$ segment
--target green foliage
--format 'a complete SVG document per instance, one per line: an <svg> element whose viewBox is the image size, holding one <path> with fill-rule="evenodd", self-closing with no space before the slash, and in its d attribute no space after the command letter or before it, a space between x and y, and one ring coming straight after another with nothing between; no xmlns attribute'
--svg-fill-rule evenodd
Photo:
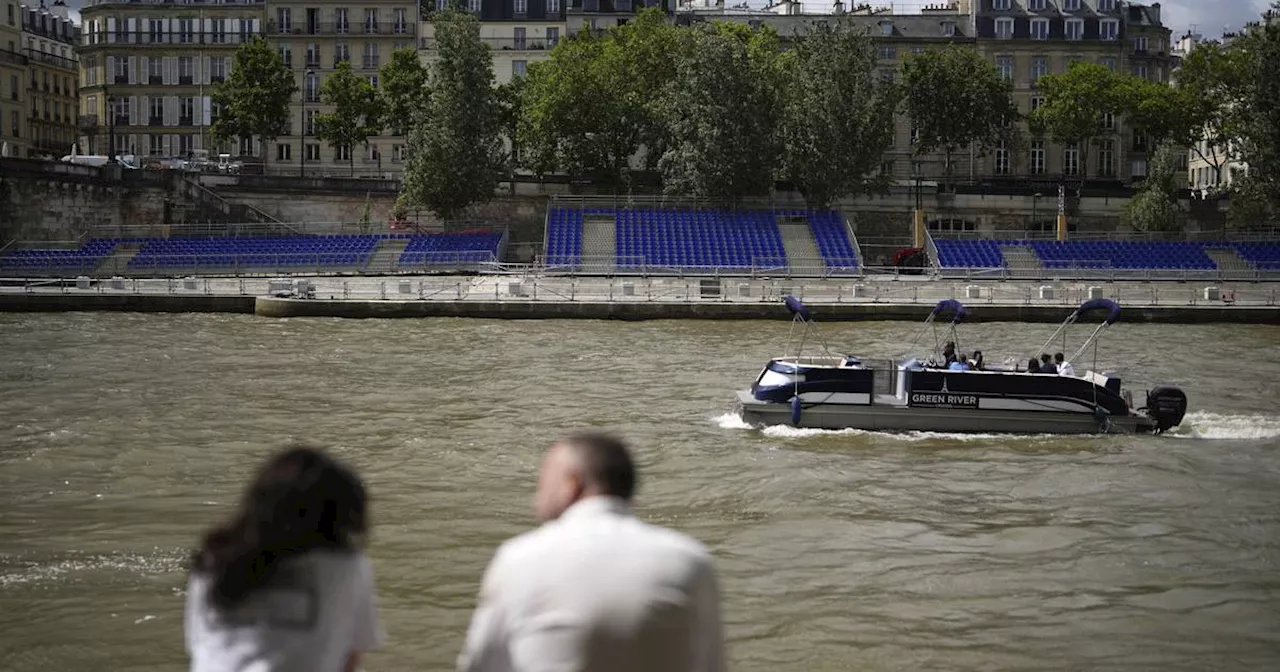
<svg viewBox="0 0 1280 672"><path fill-rule="evenodd" d="M322 101L332 107L332 111L316 117L316 137L333 147L353 150L356 145L367 145L369 136L378 134L380 129L378 100L374 88L367 79L354 73L348 61L343 61L321 86L320 92ZM354 175L354 151L351 151L350 169Z"/></svg>
<svg viewBox="0 0 1280 672"><path fill-rule="evenodd" d="M410 154L400 198L407 204L422 204L443 219L454 218L473 203L490 201L506 167L502 149L500 110L493 85L492 56L480 37L478 20L471 14L451 9L433 14L439 57L430 70L430 98L414 122L408 144Z"/></svg>
<svg viewBox="0 0 1280 672"><path fill-rule="evenodd" d="M527 157L525 163L539 173L561 170L590 177L605 185L619 186L623 183L629 159L646 147L645 162L652 168L666 143L666 125L654 104L666 83L675 77L675 66L686 40L684 31L668 24L659 9L645 9L632 20L599 36L583 31L560 41L551 53L551 60L530 66L521 102L522 109L517 128L517 141Z"/></svg>
<svg viewBox="0 0 1280 672"><path fill-rule="evenodd" d="M1002 142L1013 143L1014 123L1021 118L1011 96L1011 82L1000 76L999 71L974 50L952 45L943 50L928 51L910 58L904 66L904 82L907 90L906 101L907 112L917 130L916 154L925 154L941 151L946 155L946 169L949 176L951 167L951 156L958 150L974 144L981 154Z"/></svg>
<svg viewBox="0 0 1280 672"><path fill-rule="evenodd" d="M1216 181L1220 181L1222 168L1228 160L1230 146L1239 142L1241 129L1239 111L1242 106L1244 71L1245 62L1238 50L1227 48L1215 42L1205 42L1190 51L1182 61L1176 76L1176 88L1182 95L1179 102L1183 105L1188 117L1185 137L1178 140L1191 148L1191 152L1214 168ZM1203 139L1205 146L1199 145Z"/></svg>
<svg viewBox="0 0 1280 672"><path fill-rule="evenodd" d="M1275 3L1261 24L1251 29L1231 44L1232 49L1238 49L1243 73L1239 111L1242 158L1248 164L1251 187L1260 197L1270 204L1273 212L1280 212L1280 17L1274 13L1280 10L1280 3Z"/></svg>
<svg viewBox="0 0 1280 672"><path fill-rule="evenodd" d="M875 76L876 50L869 37L863 32L842 23L834 27L821 26L811 30L783 63L786 73L780 140L783 147L783 174L802 193L810 207L825 208L841 197L874 191L882 187L884 179L878 171L883 154L892 145L894 116L900 101L900 88L890 83L881 81Z"/></svg>
<svg viewBox="0 0 1280 672"><path fill-rule="evenodd" d="M372 215L371 198L369 194L366 194L366 200L363 207L361 217L359 221L359 229L362 234L366 234L371 232L373 228Z"/></svg>
<svg viewBox="0 0 1280 672"><path fill-rule="evenodd" d="M1252 229L1267 230L1280 224L1265 189L1264 184L1249 175L1233 182L1231 186L1227 216L1227 225L1238 230L1248 230Z"/></svg>
<svg viewBox="0 0 1280 672"><path fill-rule="evenodd" d="M1174 142L1167 141L1159 146L1149 162L1148 173L1141 191L1132 198L1125 211L1125 219L1135 230L1145 232L1164 232L1181 231L1184 226L1184 214L1177 202L1179 162L1182 151Z"/></svg>
<svg viewBox="0 0 1280 672"><path fill-rule="evenodd" d="M1042 105L1030 115L1032 131L1038 134L1046 134L1056 142L1080 146L1082 177L1088 175L1088 147L1094 139L1107 133L1103 117L1105 113L1120 114L1125 110L1128 99L1125 79L1104 66L1094 63L1078 62L1071 65L1066 73L1046 75L1040 78L1037 84L1045 99Z"/></svg>
<svg viewBox="0 0 1280 672"><path fill-rule="evenodd" d="M1118 77L1124 115L1130 124L1146 133L1154 145L1158 146L1167 140L1184 144L1193 134L1198 120L1193 113L1195 102L1188 91L1162 83L1131 75Z"/></svg>
<svg viewBox="0 0 1280 672"><path fill-rule="evenodd" d="M264 39L256 36L240 46L235 53L232 70L226 80L215 87L211 99L222 110L210 129L211 135L220 141L236 139L260 138L265 153L267 143L288 131L290 101L298 89L293 74L276 51Z"/></svg>
<svg viewBox="0 0 1280 672"><path fill-rule="evenodd" d="M380 69L379 78L378 97L385 125L395 135L407 135L411 129L415 113L425 105L429 95L428 84L428 72L419 59L417 52L412 49L401 49L395 51L388 62Z"/></svg>
<svg viewBox="0 0 1280 672"><path fill-rule="evenodd" d="M776 33L768 29L754 30L742 25L719 24L693 28L688 55L678 61L676 77L669 83L658 107L669 124L669 144L659 161L668 193L723 200L768 193L772 187L781 149L775 131L782 116L783 87L786 73Z"/></svg>

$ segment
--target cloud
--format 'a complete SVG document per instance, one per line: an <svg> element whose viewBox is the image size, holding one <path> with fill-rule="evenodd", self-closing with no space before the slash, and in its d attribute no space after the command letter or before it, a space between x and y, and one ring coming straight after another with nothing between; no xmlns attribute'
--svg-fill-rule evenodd
<svg viewBox="0 0 1280 672"><path fill-rule="evenodd" d="M1162 21L1177 35L1193 30L1207 37L1216 37L1227 31L1239 30L1246 22L1257 20L1270 4L1269 0L1162 0Z"/></svg>

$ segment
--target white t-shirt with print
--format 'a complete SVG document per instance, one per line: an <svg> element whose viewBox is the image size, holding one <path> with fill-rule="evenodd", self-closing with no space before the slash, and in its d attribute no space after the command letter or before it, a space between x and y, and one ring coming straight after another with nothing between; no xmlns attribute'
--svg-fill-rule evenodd
<svg viewBox="0 0 1280 672"><path fill-rule="evenodd" d="M252 593L243 603L226 612L216 609L207 601L212 577L194 572L189 580L185 618L186 644L191 660L191 672L342 672L351 653L377 649L384 637L377 617L376 598L371 563L362 552L315 551L287 561L270 585Z"/></svg>

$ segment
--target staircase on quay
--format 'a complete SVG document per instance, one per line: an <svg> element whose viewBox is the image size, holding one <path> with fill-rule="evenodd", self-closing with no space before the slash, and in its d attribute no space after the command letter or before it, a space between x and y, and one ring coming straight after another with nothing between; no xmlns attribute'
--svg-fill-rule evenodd
<svg viewBox="0 0 1280 672"><path fill-rule="evenodd" d="M806 220L799 221L789 219L778 223L782 244L787 257L788 270L792 276L815 275L822 275L825 269L825 264L818 248L812 229Z"/></svg>
<svg viewBox="0 0 1280 672"><path fill-rule="evenodd" d="M587 215L583 221L581 260L581 267L584 272L593 273L611 273L615 271L617 262L617 225L615 216Z"/></svg>
<svg viewBox="0 0 1280 672"><path fill-rule="evenodd" d="M1256 274L1256 268L1248 261L1239 256L1235 249L1227 247L1206 247L1205 252L1208 257L1215 262L1223 279L1252 279Z"/></svg>
<svg viewBox="0 0 1280 672"><path fill-rule="evenodd" d="M91 273L96 277L123 275L128 271L128 264L141 249L143 243L118 243L112 252L99 263Z"/></svg>
<svg viewBox="0 0 1280 672"><path fill-rule="evenodd" d="M1027 245L1001 245L1000 249L1010 276L1014 278L1032 279L1041 277L1044 269L1041 260L1031 247Z"/></svg>
<svg viewBox="0 0 1280 672"><path fill-rule="evenodd" d="M392 274L398 270L400 256L409 244L409 240L404 238L385 238L380 240L364 269L365 274L378 275Z"/></svg>

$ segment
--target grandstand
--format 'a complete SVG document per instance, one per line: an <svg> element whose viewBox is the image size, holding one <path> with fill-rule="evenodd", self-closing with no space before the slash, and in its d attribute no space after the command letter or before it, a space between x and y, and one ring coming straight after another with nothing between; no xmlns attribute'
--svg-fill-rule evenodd
<svg viewBox="0 0 1280 672"><path fill-rule="evenodd" d="M362 273L369 274L474 270L502 259L508 240L507 232L467 231L432 234L411 233L294 236L282 237L125 238L93 239L76 249L22 249L0 253L0 274L23 276L125 275L150 276L305 273Z"/></svg>
<svg viewBox="0 0 1280 672"><path fill-rule="evenodd" d="M1104 240L1083 240L947 239L930 237L931 256L936 269L944 276L968 275L978 277L1030 277L1048 274L1064 277L1126 277L1169 278L1258 277L1280 269L1280 243L1261 242Z"/></svg>
<svg viewBox="0 0 1280 672"><path fill-rule="evenodd" d="M548 209L543 262L549 269L573 272L732 274L774 272L802 275L856 274L860 266L855 238L839 212L774 209L729 210L707 207L610 206L577 205L556 202Z"/></svg>

